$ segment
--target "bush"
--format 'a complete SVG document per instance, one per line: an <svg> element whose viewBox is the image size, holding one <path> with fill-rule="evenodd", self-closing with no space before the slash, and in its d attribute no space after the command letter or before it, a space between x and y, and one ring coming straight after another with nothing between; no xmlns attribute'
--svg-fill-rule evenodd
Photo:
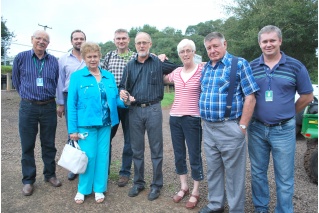
<svg viewBox="0 0 319 213"><path fill-rule="evenodd" d="M1 66L1 74L12 73L12 66Z"/></svg>

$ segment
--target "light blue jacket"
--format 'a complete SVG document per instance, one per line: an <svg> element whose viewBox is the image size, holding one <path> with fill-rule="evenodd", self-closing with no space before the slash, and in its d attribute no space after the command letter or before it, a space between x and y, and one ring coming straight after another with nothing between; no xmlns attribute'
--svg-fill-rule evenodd
<svg viewBox="0 0 319 213"><path fill-rule="evenodd" d="M89 71L87 67L85 67L78 71L71 74L70 85L69 84L67 105L68 115L68 132L69 134L78 132L78 127L97 126L102 126L102 115L101 96L98 84L95 78ZM120 99L115 81L113 74L105 70L100 69L101 73L101 81L104 84L107 96L107 101L110 111L111 125L113 126L119 123L117 107L125 108L124 102Z"/></svg>

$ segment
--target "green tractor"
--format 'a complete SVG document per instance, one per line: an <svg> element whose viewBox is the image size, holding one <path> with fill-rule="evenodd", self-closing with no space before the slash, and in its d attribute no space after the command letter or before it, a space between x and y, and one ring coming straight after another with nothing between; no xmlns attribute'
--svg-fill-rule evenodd
<svg viewBox="0 0 319 213"><path fill-rule="evenodd" d="M313 102L308 105L305 109L303 115L301 131L301 134L306 138L307 144L307 149L304 156L304 167L308 176L309 176L310 180L315 183L318 184L318 99L315 97Z"/></svg>

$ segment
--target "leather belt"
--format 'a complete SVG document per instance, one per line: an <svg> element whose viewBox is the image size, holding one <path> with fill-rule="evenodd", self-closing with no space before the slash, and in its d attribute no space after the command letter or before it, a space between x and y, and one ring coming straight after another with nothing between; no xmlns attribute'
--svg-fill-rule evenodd
<svg viewBox="0 0 319 213"><path fill-rule="evenodd" d="M265 126L270 127L279 126L284 124L291 120L293 117L291 118L282 120L281 122L275 124L271 124L265 123L261 121L260 121L257 119L254 120L258 121L260 123L261 123Z"/></svg>
<svg viewBox="0 0 319 213"><path fill-rule="evenodd" d="M54 97L53 99L51 99L44 101L34 101L26 99L21 99L24 101L30 102L30 103L38 105L45 105L55 101Z"/></svg>
<svg viewBox="0 0 319 213"><path fill-rule="evenodd" d="M132 106L136 106L144 108L155 104L159 103L159 101L153 101L155 102L143 103L144 104L138 103L131 103Z"/></svg>

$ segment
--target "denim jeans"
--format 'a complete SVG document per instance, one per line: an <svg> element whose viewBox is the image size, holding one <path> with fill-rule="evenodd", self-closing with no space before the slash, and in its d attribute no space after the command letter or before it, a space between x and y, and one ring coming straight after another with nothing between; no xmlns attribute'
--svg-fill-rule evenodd
<svg viewBox="0 0 319 213"><path fill-rule="evenodd" d="M248 129L248 147L251 164L251 174L252 178L251 182L252 188L252 198L256 211L261 211L268 212L270 196L267 174L270 157L270 151L272 154L274 168L276 187L277 201L275 211L277 213L292 213L293 211L294 178L294 159L296 146L295 127L295 118L282 125L272 127L268 127L257 121L252 119Z"/></svg>
<svg viewBox="0 0 319 213"><path fill-rule="evenodd" d="M124 144L122 154L122 166L120 172L119 170L119 175L122 176L130 177L131 173L132 161L133 152L132 151L130 139L129 124L129 111L128 109L118 108L118 113L119 119L122 125L122 128L124 136ZM118 124L114 126L113 126L111 131L110 150L109 160L109 164L111 164L111 159L112 145L111 143L113 138L116 134L119 124Z"/></svg>
<svg viewBox="0 0 319 213"><path fill-rule="evenodd" d="M163 120L162 111L160 103L158 103L144 108L136 106L130 106L129 111L130 136L131 140L131 144L133 153L134 173L134 185L141 186L145 186L144 173L144 162L145 140L145 131L147 131L149 141L149 145L151 152L151 158L153 170L153 179L151 184L151 188L162 188L163 184L163 174L162 170L163 158L163 139L162 124Z"/></svg>
<svg viewBox="0 0 319 213"><path fill-rule="evenodd" d="M38 124L40 128L40 137L42 153L42 158L44 165L43 173L46 180L57 175L55 173L56 169L55 156L56 156L55 139L56 129L57 125L56 104L55 102L51 102L47 104L43 105L38 105L31 103L27 101L21 100L20 104L19 115L19 130L21 142L22 152L22 159L21 159L23 179L22 180L23 184L33 184L36 179L36 167L34 155L34 151L36 139L38 132Z"/></svg>
<svg viewBox="0 0 319 213"><path fill-rule="evenodd" d="M201 118L199 117L186 116L178 117L174 116L170 116L170 121L169 119L171 134L172 142L174 151L176 174L181 175L187 174L188 171L186 161L186 145L187 145L191 170L192 178L197 181L201 181L204 177L203 174L203 170L201 152L202 130L201 122Z"/></svg>

